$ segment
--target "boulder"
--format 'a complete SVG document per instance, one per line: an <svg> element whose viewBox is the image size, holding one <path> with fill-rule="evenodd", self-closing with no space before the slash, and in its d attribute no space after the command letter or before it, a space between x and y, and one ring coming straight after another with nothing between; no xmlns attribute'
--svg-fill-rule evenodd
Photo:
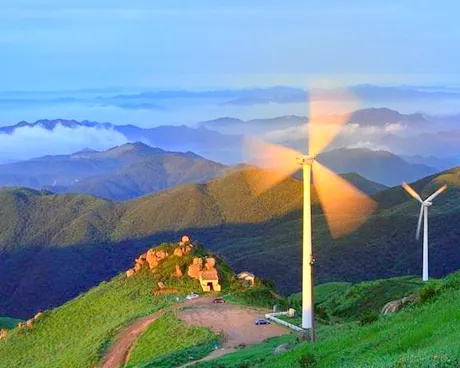
<svg viewBox="0 0 460 368"><path fill-rule="evenodd" d="M8 334L8 330L4 329L0 329L0 340L5 339L7 338Z"/></svg>
<svg viewBox="0 0 460 368"><path fill-rule="evenodd" d="M184 252L182 248L179 247L174 250L174 255L178 257L182 257L184 254Z"/></svg>
<svg viewBox="0 0 460 368"><path fill-rule="evenodd" d="M142 265L138 263L136 263L134 269L136 272L140 271L142 269Z"/></svg>
<svg viewBox="0 0 460 368"><path fill-rule="evenodd" d="M418 300L418 296L416 294L412 294L399 300L392 301L385 304L381 311L381 314L385 315L393 313L398 311L402 309L409 304Z"/></svg>
<svg viewBox="0 0 460 368"><path fill-rule="evenodd" d="M209 270L211 270L215 268L216 262L215 258L211 257L207 258L206 261L205 268Z"/></svg>
<svg viewBox="0 0 460 368"><path fill-rule="evenodd" d="M275 348L273 352L275 354L281 354L288 351L292 349L292 346L290 344L286 343L284 344L282 344Z"/></svg>
<svg viewBox="0 0 460 368"><path fill-rule="evenodd" d="M146 254L146 260L149 265L149 268L152 269L156 267L157 267L158 263L158 260L157 260L155 251L151 250L147 250L149 251Z"/></svg>
<svg viewBox="0 0 460 368"><path fill-rule="evenodd" d="M33 326L33 321L34 321L33 319L29 319L25 324L26 327L28 328L32 328Z"/></svg>
<svg viewBox="0 0 460 368"><path fill-rule="evenodd" d="M175 276L180 278L180 277L184 276L183 275L182 271L179 265L177 263L175 266Z"/></svg>
<svg viewBox="0 0 460 368"><path fill-rule="evenodd" d="M168 252L160 250L160 251L155 252L156 256L156 257L158 261L163 259L167 257L168 256Z"/></svg>
<svg viewBox="0 0 460 368"><path fill-rule="evenodd" d="M186 235L185 235L181 238L181 242L185 244L191 243L190 242L190 238Z"/></svg>
<svg viewBox="0 0 460 368"><path fill-rule="evenodd" d="M133 276L135 273L136 272L132 269L130 269L126 271L126 276L129 277Z"/></svg>
<svg viewBox="0 0 460 368"><path fill-rule="evenodd" d="M193 264L188 267L187 275L190 277L195 279L199 279L201 271L202 271L203 260L201 258L197 257L196 256L193 260Z"/></svg>
<svg viewBox="0 0 460 368"><path fill-rule="evenodd" d="M165 289L165 287L164 283L160 281L159 283L158 281L158 285L159 289Z"/></svg>
<svg viewBox="0 0 460 368"><path fill-rule="evenodd" d="M33 318L35 320L39 319L43 314L42 312L38 312Z"/></svg>

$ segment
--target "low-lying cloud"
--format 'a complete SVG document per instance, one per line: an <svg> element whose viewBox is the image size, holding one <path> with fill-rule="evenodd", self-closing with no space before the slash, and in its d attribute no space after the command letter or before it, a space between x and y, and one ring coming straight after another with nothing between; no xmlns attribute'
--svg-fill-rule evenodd
<svg viewBox="0 0 460 368"><path fill-rule="evenodd" d="M90 148L98 150L104 150L127 142L127 138L122 134L112 129L93 128L80 126L75 128L65 127L59 124L51 131L39 126L18 128L11 134L0 134L0 161L2 163L33 158L48 155L70 154L86 148Z"/></svg>

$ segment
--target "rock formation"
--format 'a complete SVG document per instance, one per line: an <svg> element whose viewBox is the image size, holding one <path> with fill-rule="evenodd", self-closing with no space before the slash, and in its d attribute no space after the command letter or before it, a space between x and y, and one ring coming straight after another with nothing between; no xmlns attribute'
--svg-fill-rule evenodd
<svg viewBox="0 0 460 368"><path fill-rule="evenodd" d="M177 263L175 266L175 276L179 278L183 276L182 270L181 269L179 265Z"/></svg>
<svg viewBox="0 0 460 368"><path fill-rule="evenodd" d="M134 267L126 271L126 276L131 277L144 268L149 268L154 274L159 264L165 259L172 256L178 257L182 257L189 253L193 251L193 246L190 242L190 238L187 236L183 236L177 247L171 252L172 254L165 250L155 250L154 248L150 249L146 252L140 255L135 261ZM181 277L177 271L176 268L176 276Z"/></svg>
<svg viewBox="0 0 460 368"><path fill-rule="evenodd" d="M189 267L187 273L188 276L190 277L198 280L203 267L203 261L201 258L197 257L196 256L193 260L193 262Z"/></svg>
<svg viewBox="0 0 460 368"><path fill-rule="evenodd" d="M169 267L174 265L174 271L169 271L172 275L161 275L166 277L173 276L180 278L184 276L184 267L186 267L186 275L191 278L199 281L204 291L220 291L221 287L219 278L219 274L216 267L216 259L212 257L203 258L199 257L190 257L193 253L194 247L190 242L190 238L184 235L176 247L163 247L159 250L152 248L138 257L135 261L134 267L126 271L126 276L131 277L135 275L143 269L147 269L155 274L159 268L164 272L164 267L158 268L163 262L168 261L166 269L170 269ZM187 255L188 258L184 259ZM189 263L191 258L191 264Z"/></svg>
<svg viewBox="0 0 460 368"><path fill-rule="evenodd" d="M0 340L6 339L8 335L8 330L4 329L0 329Z"/></svg>
<svg viewBox="0 0 460 368"><path fill-rule="evenodd" d="M382 308L381 314L386 315L392 313L393 313L402 309L409 304L417 300L418 298L419 297L415 294L410 295L410 296L402 298L402 299L389 302Z"/></svg>

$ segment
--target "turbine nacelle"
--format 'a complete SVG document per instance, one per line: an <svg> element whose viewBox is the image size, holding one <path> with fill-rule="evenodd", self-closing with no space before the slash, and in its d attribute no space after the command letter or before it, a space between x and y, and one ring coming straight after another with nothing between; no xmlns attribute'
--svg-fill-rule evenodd
<svg viewBox="0 0 460 368"><path fill-rule="evenodd" d="M433 202L426 201L422 203L422 206L427 207L428 207L432 206Z"/></svg>
<svg viewBox="0 0 460 368"><path fill-rule="evenodd" d="M307 155L305 156L300 156L296 158L296 160L297 164L302 166L307 165L312 165L315 159L313 156L309 156Z"/></svg>

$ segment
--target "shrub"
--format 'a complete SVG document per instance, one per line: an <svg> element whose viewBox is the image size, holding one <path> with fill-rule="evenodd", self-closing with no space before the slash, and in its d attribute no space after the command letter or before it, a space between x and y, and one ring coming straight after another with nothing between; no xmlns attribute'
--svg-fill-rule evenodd
<svg viewBox="0 0 460 368"><path fill-rule="evenodd" d="M316 359L312 353L309 353L305 354L298 359L298 362L301 368L312 368L317 366L317 363Z"/></svg>
<svg viewBox="0 0 460 368"><path fill-rule="evenodd" d="M360 317L359 321L361 325L365 325L370 324L378 320L378 313L374 311L370 310L366 311L360 316Z"/></svg>
<svg viewBox="0 0 460 368"><path fill-rule="evenodd" d="M420 290L420 301L421 303L425 303L435 298L435 297L438 293L438 291L434 284L430 284Z"/></svg>

